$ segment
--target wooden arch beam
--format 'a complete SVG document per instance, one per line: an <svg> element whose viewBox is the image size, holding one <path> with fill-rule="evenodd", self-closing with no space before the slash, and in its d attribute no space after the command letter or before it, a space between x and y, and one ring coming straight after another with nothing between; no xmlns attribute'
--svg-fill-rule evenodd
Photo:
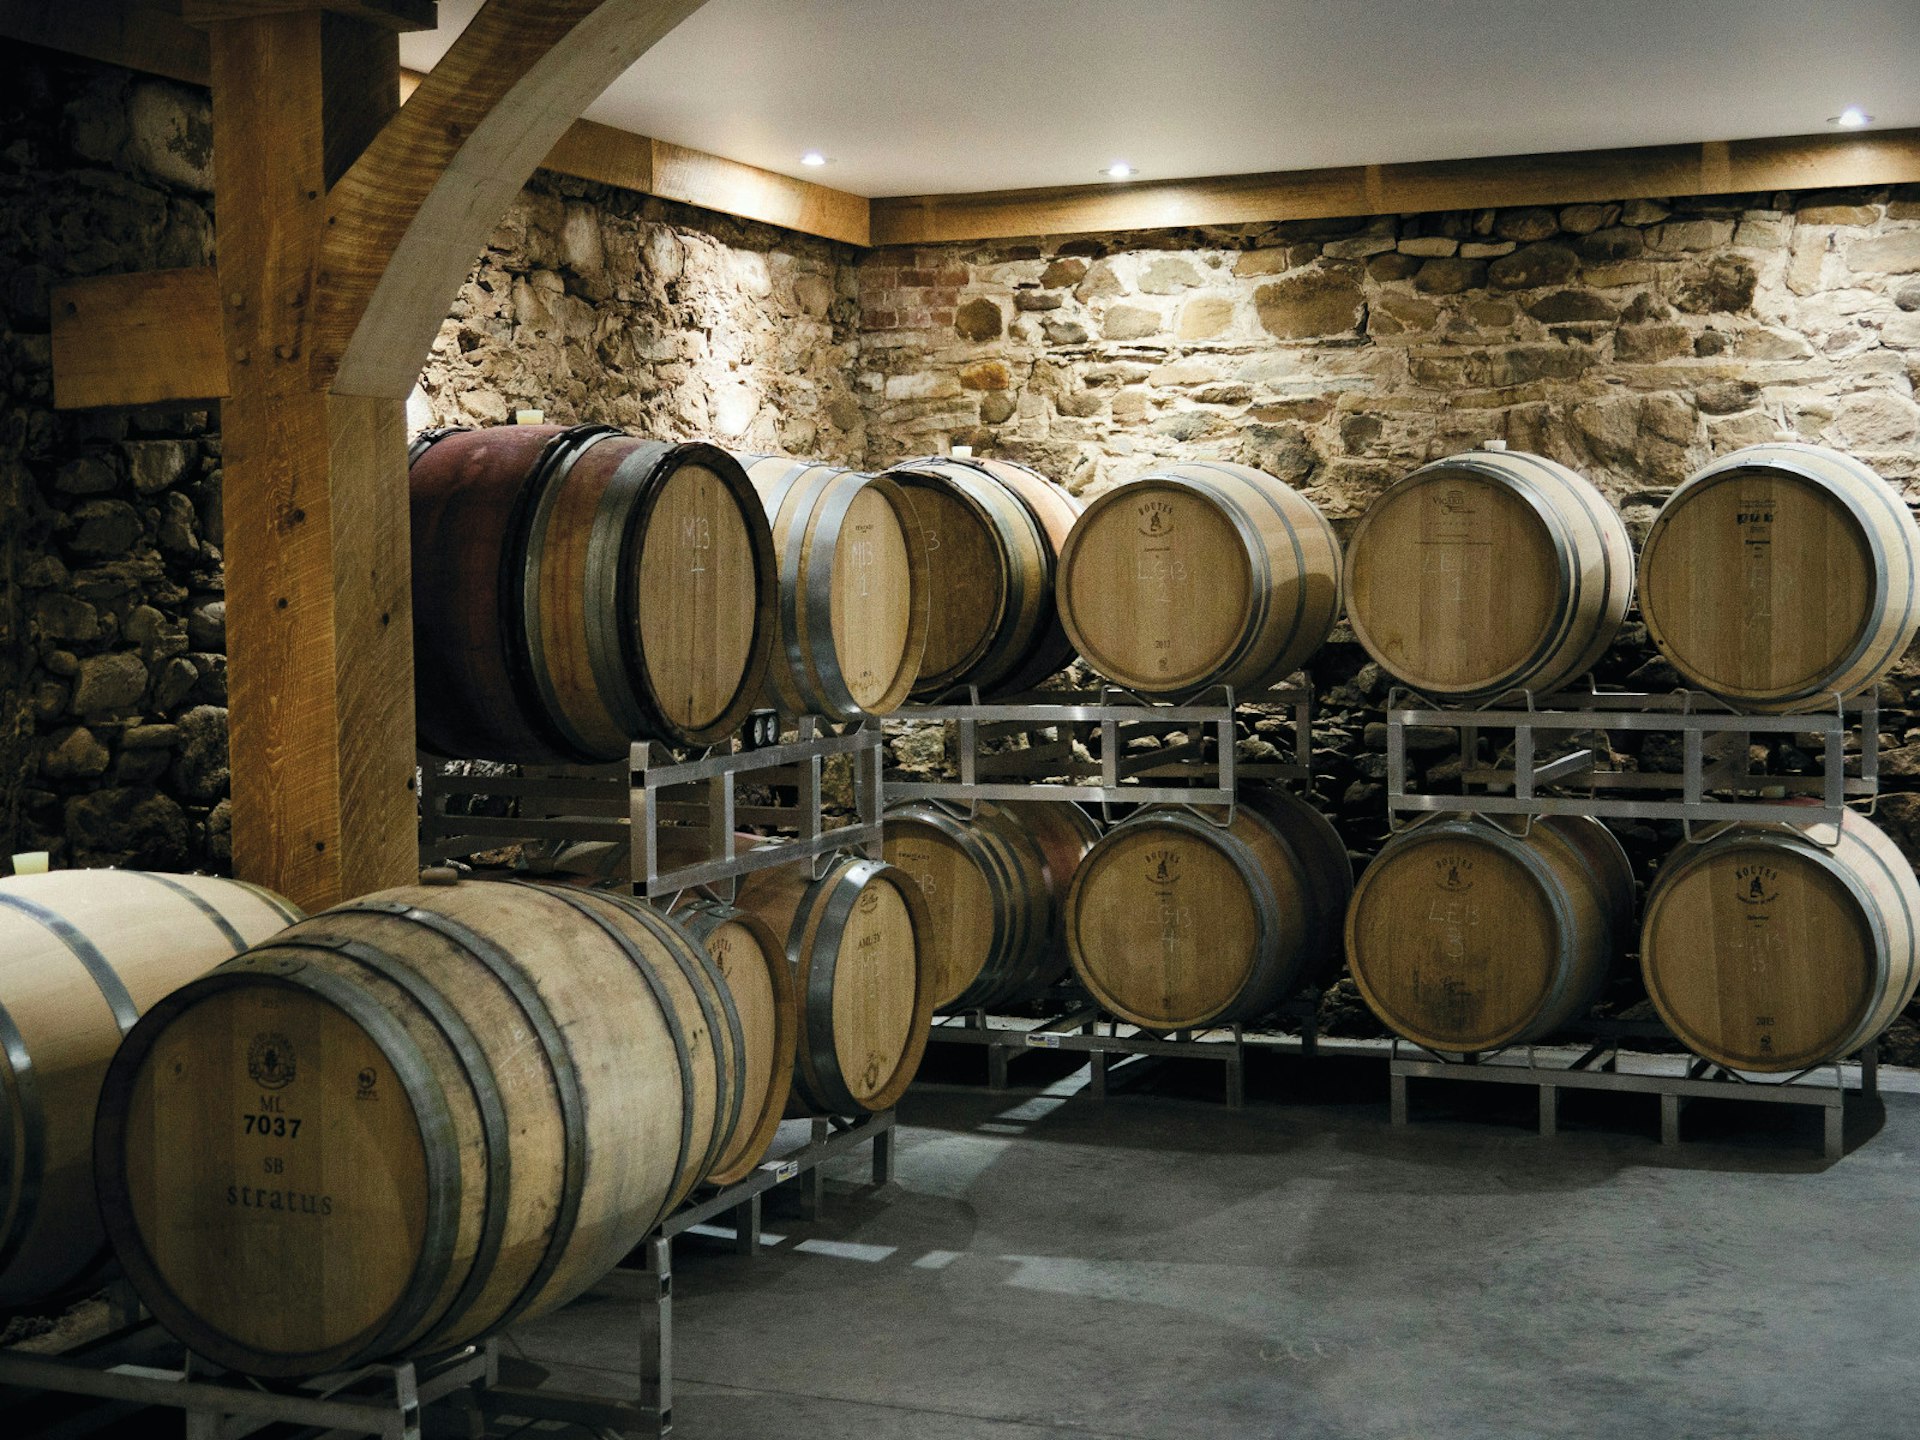
<svg viewBox="0 0 1920 1440"><path fill-rule="evenodd" d="M647 50L703 4L705 0L489 0L405 104L330 191L319 267L311 360L315 382L337 394L403 399L413 386L452 302L503 213L582 111Z"/></svg>

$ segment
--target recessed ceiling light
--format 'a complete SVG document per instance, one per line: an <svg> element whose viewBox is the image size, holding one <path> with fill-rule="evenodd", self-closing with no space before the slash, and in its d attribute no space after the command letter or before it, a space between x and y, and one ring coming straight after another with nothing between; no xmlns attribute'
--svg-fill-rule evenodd
<svg viewBox="0 0 1920 1440"><path fill-rule="evenodd" d="M1872 123L1874 117L1865 113L1859 107L1851 106L1845 109L1837 116L1829 118L1829 123L1845 128L1860 128Z"/></svg>
<svg viewBox="0 0 1920 1440"><path fill-rule="evenodd" d="M1118 180L1123 180L1133 177L1136 173L1135 167L1123 161L1116 161L1103 169L1101 173L1109 179Z"/></svg>
<svg viewBox="0 0 1920 1440"><path fill-rule="evenodd" d="M802 155L800 163L809 167L819 167L828 164L827 157L822 153L816 150L810 150Z"/></svg>

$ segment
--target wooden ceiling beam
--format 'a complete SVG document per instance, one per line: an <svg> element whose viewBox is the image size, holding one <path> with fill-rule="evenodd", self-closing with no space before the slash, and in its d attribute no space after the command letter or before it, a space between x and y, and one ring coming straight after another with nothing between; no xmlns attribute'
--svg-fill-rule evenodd
<svg viewBox="0 0 1920 1440"><path fill-rule="evenodd" d="M390 122L329 193L310 359L316 379L340 394L406 396L454 297L511 201L581 112L642 54L702 4L694 0L489 0Z"/></svg>
<svg viewBox="0 0 1920 1440"><path fill-rule="evenodd" d="M318 9L397 32L433 30L438 27L437 0L181 0L179 9L183 23L196 27L219 21Z"/></svg>
<svg viewBox="0 0 1920 1440"><path fill-rule="evenodd" d="M873 245L931 244L1106 231L1225 225L1498 207L1920 182L1920 129L1865 134L1804 136L1295 171L1160 182L881 198L870 205Z"/></svg>

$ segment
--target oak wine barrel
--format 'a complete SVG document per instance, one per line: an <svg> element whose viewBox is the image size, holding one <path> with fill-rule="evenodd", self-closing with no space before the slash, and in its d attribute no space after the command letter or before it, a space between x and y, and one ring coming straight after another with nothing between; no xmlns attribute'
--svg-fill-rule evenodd
<svg viewBox="0 0 1920 1440"><path fill-rule="evenodd" d="M1623 519L1596 487L1564 465L1490 441L1489 446L1429 463L1392 485L1374 501L1349 540L1346 612L1357 639L1379 666L1407 686L1436 699L1477 702L1522 688L1544 694L1560 689L1592 667L1612 644L1626 613L1633 587L1633 550Z"/></svg>
<svg viewBox="0 0 1920 1440"><path fill-rule="evenodd" d="M324 1373L379 1359L444 1351L565 1302L611 1268L699 1181L729 1144L742 1107L741 1034L727 993L697 941L650 908L596 891L519 883L470 882L384 891L316 915L167 996L128 1036L103 1086L95 1150L102 1217L124 1270L157 1320L196 1352L244 1374L283 1378Z"/></svg>
<svg viewBox="0 0 1920 1440"><path fill-rule="evenodd" d="M1076 804L1032 801L982 803L974 816L933 802L906 801L887 808L884 819L885 860L915 878L924 894L932 922L933 1009L937 1012L956 1012L1035 998L1063 977L1068 967L1061 941L1062 903L1080 862L1099 837L1098 828Z"/></svg>
<svg viewBox="0 0 1920 1440"><path fill-rule="evenodd" d="M638 439L604 426L531 425L430 433L417 442L410 472L418 731L423 747L448 757L528 762L594 762L624 759L635 738L704 745L733 733L759 698L772 645L777 573L765 514L737 462L713 446Z"/></svg>
<svg viewBox="0 0 1920 1440"><path fill-rule="evenodd" d="M1686 681L1745 710L1780 712L1832 704L1832 697L1866 690L1901 659L1920 625L1920 529L1899 492L1859 460L1819 446L1782 443L1745 448L1708 465L1675 490L1654 521L1640 558L1640 602L1650 638Z"/></svg>
<svg viewBox="0 0 1920 1440"><path fill-rule="evenodd" d="M788 714L821 714L840 721L890 713L905 700L918 675L928 633L929 599L926 546L913 505L893 480L826 465L744 453L738 456L770 517L778 571L777 643L769 670L769 686L777 706Z"/></svg>
<svg viewBox="0 0 1920 1440"><path fill-rule="evenodd" d="M1363 999L1385 1025L1418 1045L1437 1051L1468 1053L1539 1041L1586 1012L1600 993L1630 937L1634 903L1632 867L1619 843L1602 823L1587 817L1537 817L1523 836L1482 818L1448 814L1415 826L1390 840L1359 879L1344 925L1349 970Z"/></svg>
<svg viewBox="0 0 1920 1440"><path fill-rule="evenodd" d="M1338 960L1337 927L1352 890L1351 866L1343 842L1325 817L1299 798L1279 790L1243 793L1226 828L1186 808L1146 808L1108 832L1086 855L1073 881L1066 901L1066 938L1073 969L1097 1003L1124 1021L1159 1032L1265 1017L1297 991L1325 980Z"/></svg>
<svg viewBox="0 0 1920 1440"><path fill-rule="evenodd" d="M960 687L975 686L987 698L1023 692L1070 664L1075 655L1059 619L1054 593L1058 554L1083 507L1070 493L1024 466L990 458L931 456L897 463L884 473L907 492L922 526L927 546L930 605L927 643L913 695L930 698Z"/></svg>
<svg viewBox="0 0 1920 1440"><path fill-rule="evenodd" d="M1920 980L1920 889L1913 868L1885 832L1855 812L1846 812L1832 849L1791 826L1739 826L1700 843L1683 844L1666 860L1649 891L1641 935L1641 965L1647 989L1662 1019L1689 1050L1734 1070L1789 1073L1841 1058L1875 1039L1910 1001Z"/></svg>
<svg viewBox="0 0 1920 1440"><path fill-rule="evenodd" d="M111 1057L142 1013L176 988L301 917L289 902L251 885L206 876L113 870L71 870L0 878L0 1311L65 1296L96 1278L108 1254L94 1199L92 1136L96 1105Z"/></svg>
<svg viewBox="0 0 1920 1440"><path fill-rule="evenodd" d="M741 1119L705 1178L707 1184L726 1185L743 1178L764 1158L785 1113L792 1085L798 1026L798 1000L782 937L755 914L715 900L691 896L673 909L673 918L705 947L732 1001L742 1032L744 1081Z"/></svg>
<svg viewBox="0 0 1920 1440"><path fill-rule="evenodd" d="M893 866L865 858L843 857L834 861L822 879L812 882L806 865L789 865L753 873L741 881L735 904L762 917L785 941L801 1012L790 1114L846 1115L887 1110L901 1097L917 1071L926 1046L933 1005L929 911L917 883Z"/></svg>
<svg viewBox="0 0 1920 1440"><path fill-rule="evenodd" d="M1298 669L1326 639L1340 604L1341 553L1331 527L1312 502L1274 477L1244 466L1209 462L1177 465L1118 487L1090 503L1069 536L1059 560L1058 604L1065 633L1089 666L1121 685L1147 695L1167 696L1224 683L1247 695L1271 686Z"/></svg>

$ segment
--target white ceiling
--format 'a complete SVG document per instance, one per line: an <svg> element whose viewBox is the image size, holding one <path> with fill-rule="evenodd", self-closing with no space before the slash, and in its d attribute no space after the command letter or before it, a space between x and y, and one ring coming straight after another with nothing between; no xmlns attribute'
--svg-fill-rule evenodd
<svg viewBox="0 0 1920 1440"><path fill-rule="evenodd" d="M594 120L869 196L1096 183L1104 166L1123 158L1149 179L1820 132L1846 105L1860 106L1883 128L1920 126L1920 0L962 0L711 0L619 80L587 113ZM403 63L429 69L477 8L480 0L440 0L441 30L402 37ZM797 163L804 150L819 149L832 163L810 170Z"/></svg>

